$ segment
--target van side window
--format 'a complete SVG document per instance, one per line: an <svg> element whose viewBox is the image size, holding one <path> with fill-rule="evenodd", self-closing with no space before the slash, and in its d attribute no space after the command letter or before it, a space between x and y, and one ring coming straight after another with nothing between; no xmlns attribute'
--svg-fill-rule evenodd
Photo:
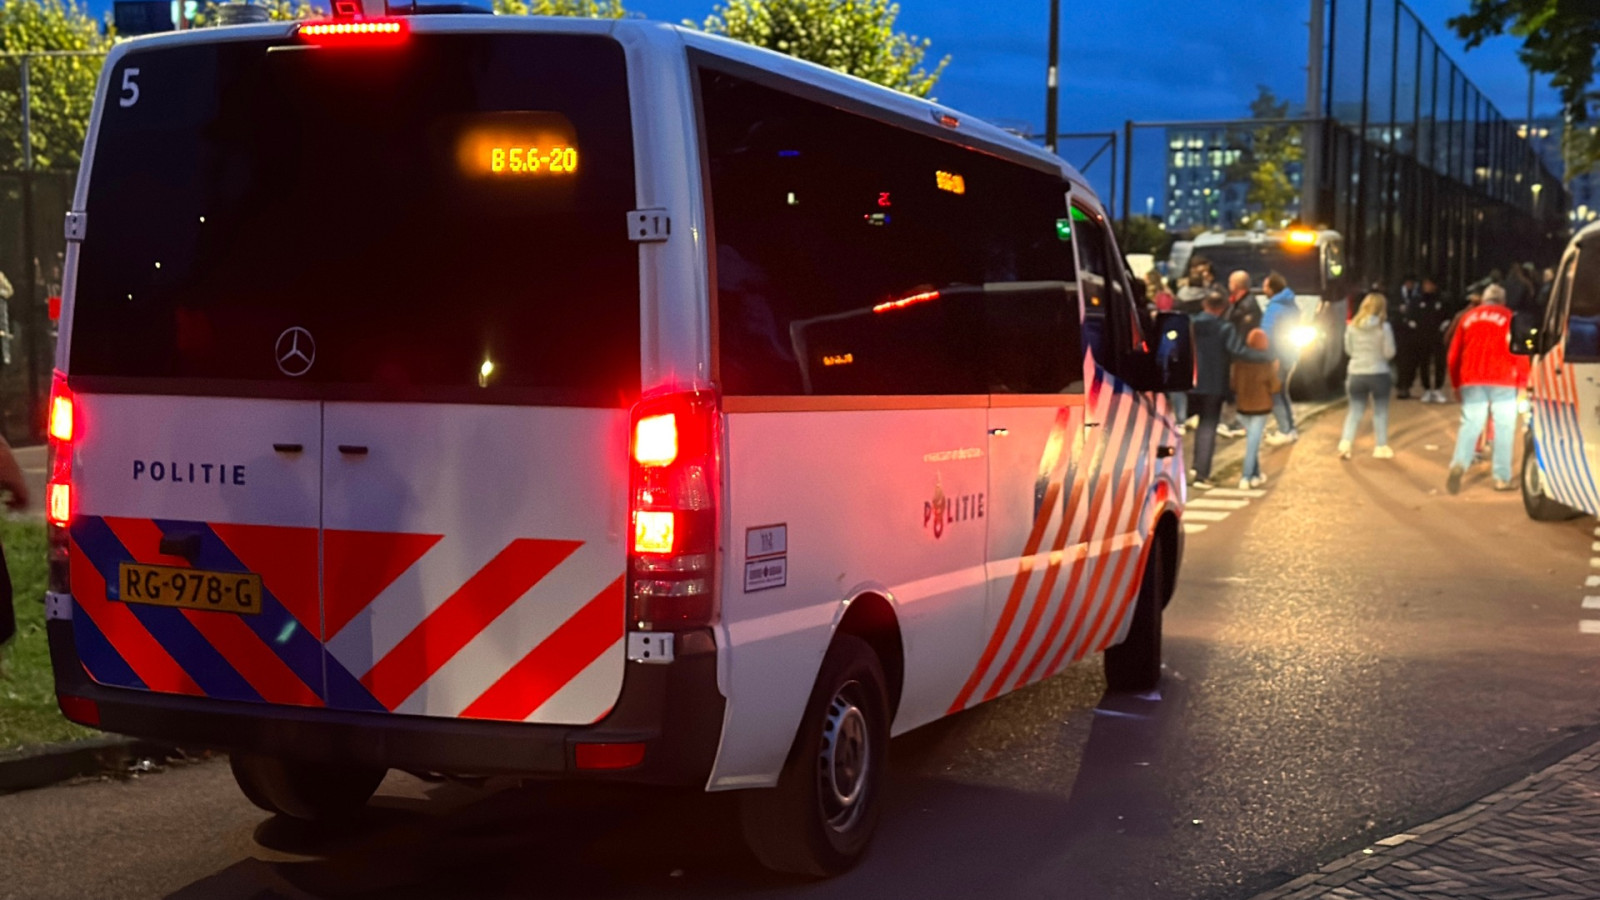
<svg viewBox="0 0 1600 900"><path fill-rule="evenodd" d="M719 381L733 395L826 395L1054 393L1082 388L1073 251L1065 227L1065 186L1059 176L712 69L701 68L699 76L712 229Z"/></svg>
<svg viewBox="0 0 1600 900"><path fill-rule="evenodd" d="M1600 252L1580 246L1575 261L1571 259L1563 269L1562 279L1569 282L1565 286L1568 300L1566 350L1566 360L1570 362L1600 362Z"/></svg>

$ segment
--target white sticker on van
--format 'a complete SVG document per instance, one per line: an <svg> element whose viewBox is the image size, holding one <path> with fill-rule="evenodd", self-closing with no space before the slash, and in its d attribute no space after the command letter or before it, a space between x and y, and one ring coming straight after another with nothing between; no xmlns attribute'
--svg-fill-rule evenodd
<svg viewBox="0 0 1600 900"><path fill-rule="evenodd" d="M744 592L751 592L786 586L787 564L786 556L746 562L745 567Z"/></svg>
<svg viewBox="0 0 1600 900"><path fill-rule="evenodd" d="M746 559L753 559L769 556L786 554L787 549L786 532L786 523L747 529L746 542Z"/></svg>

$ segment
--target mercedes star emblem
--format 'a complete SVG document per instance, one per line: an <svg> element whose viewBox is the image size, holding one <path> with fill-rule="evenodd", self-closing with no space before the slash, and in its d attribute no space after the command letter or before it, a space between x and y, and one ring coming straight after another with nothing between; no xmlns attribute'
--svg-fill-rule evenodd
<svg viewBox="0 0 1600 900"><path fill-rule="evenodd" d="M275 349L275 358L280 371L291 377L298 377L307 373L314 365L316 350L315 339L304 327L295 326L287 329L277 338Z"/></svg>

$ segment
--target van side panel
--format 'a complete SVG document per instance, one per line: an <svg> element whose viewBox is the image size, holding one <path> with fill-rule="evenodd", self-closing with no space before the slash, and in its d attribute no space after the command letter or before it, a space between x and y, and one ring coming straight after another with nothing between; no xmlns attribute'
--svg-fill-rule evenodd
<svg viewBox="0 0 1600 900"><path fill-rule="evenodd" d="M847 601L869 586L884 592L895 606L904 646L904 688L893 730L898 733L939 717L975 660L984 616L983 554L987 523L979 500L987 495L984 397L913 399L924 406L972 400L966 408L815 409L821 398L793 398L812 411L776 411L786 398L728 399L727 512L721 590L730 690L722 744L710 784L713 789L774 785L789 750L832 633ZM770 558L746 537L780 525L785 530L785 554ZM746 401L775 411L739 412ZM773 575L771 559L782 559L784 577ZM839 406L869 398L837 398Z"/></svg>

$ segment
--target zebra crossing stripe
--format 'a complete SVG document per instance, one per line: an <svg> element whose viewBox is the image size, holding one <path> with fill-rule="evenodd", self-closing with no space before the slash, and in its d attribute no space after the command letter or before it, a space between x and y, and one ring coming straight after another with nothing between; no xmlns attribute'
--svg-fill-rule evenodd
<svg viewBox="0 0 1600 900"><path fill-rule="evenodd" d="M1206 496L1210 497L1233 498L1237 497L1250 498L1259 498L1265 496L1266 491L1262 489L1215 488L1206 492ZM1597 528L1597 536L1600 536L1600 528Z"/></svg>
<svg viewBox="0 0 1600 900"><path fill-rule="evenodd" d="M1587 609L1600 609L1600 596L1585 596L1582 602L1582 608Z"/></svg>
<svg viewBox="0 0 1600 900"><path fill-rule="evenodd" d="M1249 505L1249 501L1244 499L1239 500L1200 498L1189 501L1186 508L1193 509L1210 509L1233 510L1241 509ZM1600 550L1600 546L1597 546L1596 550Z"/></svg>
<svg viewBox="0 0 1600 900"><path fill-rule="evenodd" d="M1580 628L1580 633L1589 634L1600 634L1600 620L1580 620L1579 624Z"/></svg>
<svg viewBox="0 0 1600 900"><path fill-rule="evenodd" d="M1184 519L1199 522L1216 522L1224 520L1228 517L1229 513L1221 511L1195 510L1185 510L1184 515Z"/></svg>
<svg viewBox="0 0 1600 900"><path fill-rule="evenodd" d="M1205 531L1209 526L1205 524L1198 523L1184 522L1183 529L1186 534L1192 534Z"/></svg>

